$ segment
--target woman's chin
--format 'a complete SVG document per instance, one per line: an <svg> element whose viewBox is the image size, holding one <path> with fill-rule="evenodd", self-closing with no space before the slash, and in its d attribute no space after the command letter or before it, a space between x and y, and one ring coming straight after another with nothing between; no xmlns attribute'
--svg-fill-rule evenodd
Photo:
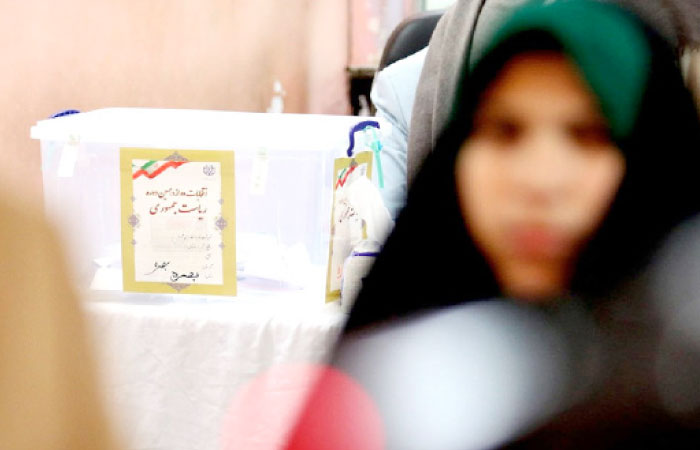
<svg viewBox="0 0 700 450"><path fill-rule="evenodd" d="M520 267L513 267L506 272L501 274L500 279L506 295L515 299L533 303L549 303L561 297L566 289L566 278L559 270L554 270L550 267L530 266L524 265Z"/></svg>

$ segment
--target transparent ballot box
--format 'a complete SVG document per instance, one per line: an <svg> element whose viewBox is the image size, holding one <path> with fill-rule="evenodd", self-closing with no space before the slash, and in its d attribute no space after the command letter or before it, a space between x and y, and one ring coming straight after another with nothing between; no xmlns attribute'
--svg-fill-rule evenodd
<svg viewBox="0 0 700 450"><path fill-rule="evenodd" d="M245 113L217 111L112 108L39 121L31 130L31 137L40 140L46 213L60 230L78 286L90 293L90 298L121 299L187 299L189 294L215 298L289 292L323 303L328 267L334 160L344 157L349 145L349 130L362 121L362 117L310 115Z"/></svg>

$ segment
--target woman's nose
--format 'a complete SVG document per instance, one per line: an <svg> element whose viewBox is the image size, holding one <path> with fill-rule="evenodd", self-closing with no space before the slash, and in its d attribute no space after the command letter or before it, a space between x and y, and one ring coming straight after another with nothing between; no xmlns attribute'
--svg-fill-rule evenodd
<svg viewBox="0 0 700 450"><path fill-rule="evenodd" d="M575 178L568 155L569 151L567 142L555 132L549 131L531 132L524 137L516 151L517 155L513 169L513 174L516 188L520 191L520 195L537 202L552 202L565 198L570 191L575 188Z"/></svg>

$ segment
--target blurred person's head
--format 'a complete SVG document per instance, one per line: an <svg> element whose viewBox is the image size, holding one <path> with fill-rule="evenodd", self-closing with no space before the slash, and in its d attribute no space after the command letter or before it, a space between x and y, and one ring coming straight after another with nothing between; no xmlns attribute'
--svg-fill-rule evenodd
<svg viewBox="0 0 700 450"><path fill-rule="evenodd" d="M470 67L465 67L454 103L452 119L416 179L394 230L368 279L348 323L349 328L417 310L500 296L526 300L547 301L572 295L595 300L608 296L644 267L661 241L676 225L699 210L692 178L700 141L697 111L679 73L674 50L651 27L616 6L578 0L562 0L552 3L534 2L518 10L502 25L481 57ZM400 303L386 300L399 295ZM362 296L376 299L362 302Z"/></svg>
<svg viewBox="0 0 700 450"><path fill-rule="evenodd" d="M608 123L600 109L599 103L574 64L561 52L553 50L533 50L512 56L484 92L474 114L471 132L461 146L456 163L456 187L465 223L478 247L489 262L504 293L519 298L531 299L550 298L565 292L579 249L591 238L607 211L625 173L625 158L610 135Z"/></svg>

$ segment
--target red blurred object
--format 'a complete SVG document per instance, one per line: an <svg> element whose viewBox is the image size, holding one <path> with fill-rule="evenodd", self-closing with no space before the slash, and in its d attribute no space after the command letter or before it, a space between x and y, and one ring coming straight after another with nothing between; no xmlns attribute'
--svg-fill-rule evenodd
<svg viewBox="0 0 700 450"><path fill-rule="evenodd" d="M290 435L287 450L335 449L340 450L379 450L384 448L385 439L381 417L373 400L358 383L345 374L335 369L329 368L324 370L316 386L306 404L296 426Z"/></svg>

